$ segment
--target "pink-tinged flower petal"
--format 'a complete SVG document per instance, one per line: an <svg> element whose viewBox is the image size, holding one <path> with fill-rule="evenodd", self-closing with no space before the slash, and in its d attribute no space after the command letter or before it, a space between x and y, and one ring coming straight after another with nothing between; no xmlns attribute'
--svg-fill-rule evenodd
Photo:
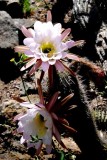
<svg viewBox="0 0 107 160"><path fill-rule="evenodd" d="M66 119L58 117L58 121L63 125L63 124L68 125L69 125L68 121Z"/></svg>
<svg viewBox="0 0 107 160"><path fill-rule="evenodd" d="M60 133L59 132L53 123L53 132L56 139L63 148L67 149L63 142L62 142Z"/></svg>
<svg viewBox="0 0 107 160"><path fill-rule="evenodd" d="M35 146L35 143L27 143L27 147L30 148Z"/></svg>
<svg viewBox="0 0 107 160"><path fill-rule="evenodd" d="M41 67L44 72L48 70L49 68L49 63L47 62L42 62L42 63Z"/></svg>
<svg viewBox="0 0 107 160"><path fill-rule="evenodd" d="M76 61L80 61L80 58L77 56L73 54L67 54L66 57L68 57L68 58Z"/></svg>
<svg viewBox="0 0 107 160"><path fill-rule="evenodd" d="M68 36L71 31L71 29L69 28L67 29L63 32L61 36L61 40L63 40Z"/></svg>
<svg viewBox="0 0 107 160"><path fill-rule="evenodd" d="M57 99L58 99L59 92L56 92L51 98L48 103L47 105L47 109L49 112L52 108L53 106L54 108L54 104L55 104Z"/></svg>
<svg viewBox="0 0 107 160"><path fill-rule="evenodd" d="M35 43L33 38L25 38L23 42L25 45L29 46L31 43Z"/></svg>
<svg viewBox="0 0 107 160"><path fill-rule="evenodd" d="M22 33L26 36L24 37L33 37L31 32L27 29L25 28L27 27L23 26L21 28Z"/></svg>
<svg viewBox="0 0 107 160"><path fill-rule="evenodd" d="M75 129L67 125L62 123L62 124L65 128L71 132L77 132Z"/></svg>
<svg viewBox="0 0 107 160"><path fill-rule="evenodd" d="M40 103L36 103L35 105L40 108L44 108L44 105Z"/></svg>
<svg viewBox="0 0 107 160"><path fill-rule="evenodd" d="M79 41L75 41L74 45L71 47L78 46L83 46L85 42L84 40L77 40Z"/></svg>
<svg viewBox="0 0 107 160"><path fill-rule="evenodd" d="M53 125L53 132L56 138L59 143L61 142L61 136L58 130L54 124Z"/></svg>
<svg viewBox="0 0 107 160"><path fill-rule="evenodd" d="M58 23L54 25L54 27L56 34L60 34L62 30L62 27L60 23Z"/></svg>
<svg viewBox="0 0 107 160"><path fill-rule="evenodd" d="M42 142L40 140L39 145L39 146L36 151L36 155L39 155L40 152L42 147ZM36 146L35 145L35 147L36 147Z"/></svg>
<svg viewBox="0 0 107 160"><path fill-rule="evenodd" d="M74 47L75 45L75 41L71 40L69 41L67 41L66 44L68 48L68 49Z"/></svg>
<svg viewBox="0 0 107 160"><path fill-rule="evenodd" d="M15 49L15 52L19 52L23 53L30 48L26 47L28 46L23 46L19 45L21 46L17 46L13 49Z"/></svg>
<svg viewBox="0 0 107 160"><path fill-rule="evenodd" d="M35 52L38 47L38 43L37 45L34 41L33 43L29 44L29 47L32 52ZM36 55L36 54L35 53L35 55Z"/></svg>
<svg viewBox="0 0 107 160"><path fill-rule="evenodd" d="M47 62L49 60L48 56L47 58L44 54L41 55L41 59L43 62Z"/></svg>
<svg viewBox="0 0 107 160"><path fill-rule="evenodd" d="M21 105L19 106L30 108L35 108L35 105L28 102L24 102L19 104Z"/></svg>
<svg viewBox="0 0 107 160"><path fill-rule="evenodd" d="M22 144L25 142L25 138L24 140L23 135L20 140L21 145Z"/></svg>
<svg viewBox="0 0 107 160"><path fill-rule="evenodd" d="M59 55L54 56L54 59L57 60L61 59L62 57L62 53L57 54Z"/></svg>
<svg viewBox="0 0 107 160"><path fill-rule="evenodd" d="M56 63L56 59L49 59L48 63L51 65L54 65Z"/></svg>
<svg viewBox="0 0 107 160"><path fill-rule="evenodd" d="M24 52L26 56L27 55L29 57L34 57L34 52L32 52L32 51L28 49L29 50L25 50Z"/></svg>
<svg viewBox="0 0 107 160"><path fill-rule="evenodd" d="M64 51L68 49L68 46L66 45L67 44L62 42L61 45L61 50Z"/></svg>
<svg viewBox="0 0 107 160"><path fill-rule="evenodd" d="M46 145L51 145L52 143L52 127L53 123L52 119L48 119L47 117L48 121L47 123L47 119L45 125L47 129L48 127L47 132L43 138L43 143ZM49 116L48 114L47 116ZM45 120L45 119L44 118L44 120Z"/></svg>
<svg viewBox="0 0 107 160"><path fill-rule="evenodd" d="M57 70L62 72L62 70L63 72L65 68L62 63L58 60L57 62L56 60L55 66Z"/></svg>
<svg viewBox="0 0 107 160"><path fill-rule="evenodd" d="M18 124L19 126L17 130L18 133L22 133L24 130L23 129L23 125L19 120ZM21 117L20 116L20 118L21 118Z"/></svg>
<svg viewBox="0 0 107 160"><path fill-rule="evenodd" d="M31 59L26 65L24 65L21 69L21 71L23 71L30 67L31 66L36 63L36 58Z"/></svg>
<svg viewBox="0 0 107 160"><path fill-rule="evenodd" d="M58 118L56 114L52 112L51 111L51 115L53 119L58 120Z"/></svg>
<svg viewBox="0 0 107 160"><path fill-rule="evenodd" d="M62 52L62 58L60 59L66 58L67 52Z"/></svg>
<svg viewBox="0 0 107 160"><path fill-rule="evenodd" d="M51 153L52 149L52 145L46 145L46 151L49 155Z"/></svg>
<svg viewBox="0 0 107 160"><path fill-rule="evenodd" d="M14 121L18 120L19 118L23 116L23 113L19 113L21 114L16 115L13 120Z"/></svg>
<svg viewBox="0 0 107 160"><path fill-rule="evenodd" d="M36 21L34 24L34 30L37 31L41 29L43 23L39 21Z"/></svg>
<svg viewBox="0 0 107 160"><path fill-rule="evenodd" d="M60 64L61 62L64 67L64 69L66 69L71 75L75 77L75 73L68 67L63 63L60 61Z"/></svg>
<svg viewBox="0 0 107 160"><path fill-rule="evenodd" d="M35 31L31 28L30 28L28 30L31 34L33 38L35 34Z"/></svg>
<svg viewBox="0 0 107 160"><path fill-rule="evenodd" d="M52 21L52 17L51 12L49 9L47 12L47 22L50 21Z"/></svg>
<svg viewBox="0 0 107 160"><path fill-rule="evenodd" d="M29 72L29 75L33 75L31 74L35 73L36 70L41 66L42 62L41 60L38 60L34 66L33 66Z"/></svg>

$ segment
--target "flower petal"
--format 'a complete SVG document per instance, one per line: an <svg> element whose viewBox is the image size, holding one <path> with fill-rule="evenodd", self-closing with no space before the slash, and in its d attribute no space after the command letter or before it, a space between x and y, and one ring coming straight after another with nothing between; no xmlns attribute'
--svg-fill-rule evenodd
<svg viewBox="0 0 107 160"><path fill-rule="evenodd" d="M25 138L24 140L23 135L20 140L21 145L22 144L25 142Z"/></svg>
<svg viewBox="0 0 107 160"><path fill-rule="evenodd" d="M57 62L56 60L55 66L57 70L62 72L62 70L63 72L65 68L62 63L58 60Z"/></svg>
<svg viewBox="0 0 107 160"><path fill-rule="evenodd" d="M41 30L42 24L42 22L38 21L37 20L34 24L34 30L36 31Z"/></svg>
<svg viewBox="0 0 107 160"><path fill-rule="evenodd" d="M67 29L63 32L61 36L61 40L63 40L68 36L71 31L71 29L69 28Z"/></svg>
<svg viewBox="0 0 107 160"><path fill-rule="evenodd" d="M29 46L31 43L35 43L33 38L25 38L23 42L25 45Z"/></svg>
<svg viewBox="0 0 107 160"><path fill-rule="evenodd" d="M49 68L49 63L47 62L42 62L42 63L41 67L44 72L46 72Z"/></svg>
<svg viewBox="0 0 107 160"><path fill-rule="evenodd" d="M56 59L49 59L48 63L51 65L54 65L56 63Z"/></svg>
<svg viewBox="0 0 107 160"><path fill-rule="evenodd" d="M52 108L53 106L54 108L54 104L55 104L57 99L58 99L59 92L56 92L51 98L48 103L47 105L47 109L49 112Z"/></svg>
<svg viewBox="0 0 107 160"><path fill-rule="evenodd" d="M33 38L35 35L35 31L31 28L30 28L28 30L31 34Z"/></svg>
<svg viewBox="0 0 107 160"><path fill-rule="evenodd" d="M56 34L60 34L62 30L62 27L60 23L58 23L54 25L54 29L56 33Z"/></svg>
<svg viewBox="0 0 107 160"><path fill-rule="evenodd" d="M49 155L51 153L52 149L52 145L46 145L46 151Z"/></svg>
<svg viewBox="0 0 107 160"><path fill-rule="evenodd" d="M21 105L19 106L30 108L35 108L35 105L28 102L24 102L19 104Z"/></svg>
<svg viewBox="0 0 107 160"><path fill-rule="evenodd" d="M34 52L33 52L29 49L24 51L25 55L27 55L29 57L34 57Z"/></svg>
<svg viewBox="0 0 107 160"><path fill-rule="evenodd" d="M53 125L53 132L55 136L55 137L59 143L63 148L67 149L63 142L62 143L61 136L55 125Z"/></svg>
<svg viewBox="0 0 107 160"><path fill-rule="evenodd" d="M22 33L26 36L24 37L33 37L31 32L27 29L25 28L27 27L23 26L21 28Z"/></svg>
<svg viewBox="0 0 107 160"><path fill-rule="evenodd" d="M21 69L21 71L23 71L30 67L31 66L36 63L36 58L31 59L26 65L24 65Z"/></svg>
<svg viewBox="0 0 107 160"><path fill-rule="evenodd" d="M16 115L13 120L14 121L18 120L19 118L23 116L23 113L19 113L21 114Z"/></svg>
<svg viewBox="0 0 107 160"><path fill-rule="evenodd" d="M36 70L41 66L42 62L41 60L38 60L34 66L33 66L29 72L29 75L33 75L31 74L35 73Z"/></svg>
<svg viewBox="0 0 107 160"><path fill-rule="evenodd" d="M26 47L28 46L23 46L19 45L21 46L17 46L13 49L15 49L15 52L19 52L23 53L30 48Z"/></svg>
<svg viewBox="0 0 107 160"><path fill-rule="evenodd" d="M74 47L76 43L74 42L76 41L71 40L69 41L67 41L66 44L68 48L68 49Z"/></svg>
<svg viewBox="0 0 107 160"><path fill-rule="evenodd" d="M50 21L52 21L52 17L51 12L49 9L47 12L47 22Z"/></svg>
<svg viewBox="0 0 107 160"><path fill-rule="evenodd" d="M73 54L67 54L66 57L68 57L68 58L76 61L80 61L80 58L77 56Z"/></svg>

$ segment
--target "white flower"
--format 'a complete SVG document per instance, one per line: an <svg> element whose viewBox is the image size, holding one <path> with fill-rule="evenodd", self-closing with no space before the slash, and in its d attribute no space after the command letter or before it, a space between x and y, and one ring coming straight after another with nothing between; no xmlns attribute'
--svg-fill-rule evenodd
<svg viewBox="0 0 107 160"><path fill-rule="evenodd" d="M27 107L28 108L27 113L23 115L22 113L16 116L15 116L14 120L18 120L18 126L19 126L17 130L19 133L23 133L23 135L21 138L21 143L25 143L26 141L28 148L29 148L34 146L37 150L37 154L39 154L41 150L42 144L45 144L47 153L50 153L52 149L52 138L54 135L56 139L62 147L66 148L66 147L63 142L62 143L61 136L59 130L59 125L61 125L65 128L69 130L71 132L76 132L76 130L69 126L69 124L67 120L61 117L58 111L63 108L63 106L72 96L72 94L68 96L61 100L61 102L57 101L58 100L59 92L54 93L54 95L50 98L48 102L45 101L43 95L41 85L39 81L38 84L38 91L40 99L40 103L34 104L28 103L30 102L23 102L23 100L19 98L17 99L16 97L16 100L23 103L19 104L23 107Z"/></svg>
<svg viewBox="0 0 107 160"><path fill-rule="evenodd" d="M52 132L53 122L51 116L48 112L44 107L39 107L35 105L24 102L22 105L23 106L29 107L31 109L28 109L26 114L19 116L16 118L19 122L18 121L18 126L19 126L17 130L19 133L23 133L23 135L21 139L21 144L25 142L27 143L28 148L34 146L38 151L41 147L42 143L46 145L46 149L47 153L50 153L52 148ZM33 137L38 139L35 141L32 140L32 136Z"/></svg>
<svg viewBox="0 0 107 160"><path fill-rule="evenodd" d="M74 42L73 40L65 41L66 37L67 37L71 30L70 28L67 29L62 32L62 27L60 23L53 25L51 21L52 17L50 12L48 12L47 17L47 22L44 22L36 21L34 25L34 30L32 29L26 29L23 25L21 29L26 38L25 38L23 42L25 46L16 46L15 49L16 52L24 52L25 54L26 55L31 58L29 62L23 67L22 67L21 71L22 71L33 65L32 70L31 68L30 74L33 74L41 65L42 70L44 71L48 70L50 65L55 65L56 69L61 70L62 70L65 68L62 63L61 60L65 58L73 59L74 60L79 61L79 57L73 54L68 54L68 49L83 42L84 41L80 41Z"/></svg>
<svg viewBox="0 0 107 160"><path fill-rule="evenodd" d="M26 53L28 56L33 57L33 56L37 59L41 59L42 61L42 65L46 65L44 64L47 63L49 68L49 65L53 65L57 62L55 61L58 60L64 57L67 53L65 52L68 48L66 44L61 41L61 24L59 24L53 25L52 22L43 23L39 21L36 21L34 25L34 31L35 33L32 38L28 38L30 37L24 39L24 43L29 49L28 51L25 51L25 55ZM30 54L29 56L29 51L29 50L31 51ZM44 67L41 68L44 69Z"/></svg>

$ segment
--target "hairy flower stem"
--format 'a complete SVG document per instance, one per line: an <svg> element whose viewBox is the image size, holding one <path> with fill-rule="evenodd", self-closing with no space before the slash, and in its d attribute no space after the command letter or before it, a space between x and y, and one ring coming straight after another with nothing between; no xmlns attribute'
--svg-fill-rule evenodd
<svg viewBox="0 0 107 160"><path fill-rule="evenodd" d="M75 80L75 96L77 104L77 109L76 113L77 117L78 117L76 126L77 134L73 136L76 142L79 146L83 154L83 160L106 160L107 156L107 144L104 143L99 136L97 130L96 124L91 114L91 112L89 108L89 103L88 101L86 92L84 87L81 82L81 81L77 76Z"/></svg>
<svg viewBox="0 0 107 160"><path fill-rule="evenodd" d="M66 108L70 108L68 107L74 105L78 106L76 107L70 111L67 112L67 109L66 111L67 119L70 125L71 126L77 130L77 133L71 135L79 147L82 153L81 158L83 160L107 160L107 144L104 142L103 141L98 134L97 127L95 122L93 118L90 110L89 101L87 97L86 89L84 85L81 83L81 79L80 79L77 74L75 77L72 77L68 74L66 73L62 75L59 77L62 84L62 86L60 86L60 89L62 96L68 95L69 92L73 92L74 93L74 97L72 98L71 99L68 105L66 105Z"/></svg>

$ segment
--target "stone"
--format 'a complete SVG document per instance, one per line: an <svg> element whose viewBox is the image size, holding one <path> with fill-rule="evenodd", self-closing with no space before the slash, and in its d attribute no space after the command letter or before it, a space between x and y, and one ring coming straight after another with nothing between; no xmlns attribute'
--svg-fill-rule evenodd
<svg viewBox="0 0 107 160"><path fill-rule="evenodd" d="M3 49L8 48L14 48L14 46L18 45L18 32L11 17L10 18L9 14L4 11L0 11L0 48L5 48Z"/></svg>
<svg viewBox="0 0 107 160"><path fill-rule="evenodd" d="M19 0L8 0L7 3L6 11L7 11L12 18L19 18L23 17L22 8L20 4Z"/></svg>

